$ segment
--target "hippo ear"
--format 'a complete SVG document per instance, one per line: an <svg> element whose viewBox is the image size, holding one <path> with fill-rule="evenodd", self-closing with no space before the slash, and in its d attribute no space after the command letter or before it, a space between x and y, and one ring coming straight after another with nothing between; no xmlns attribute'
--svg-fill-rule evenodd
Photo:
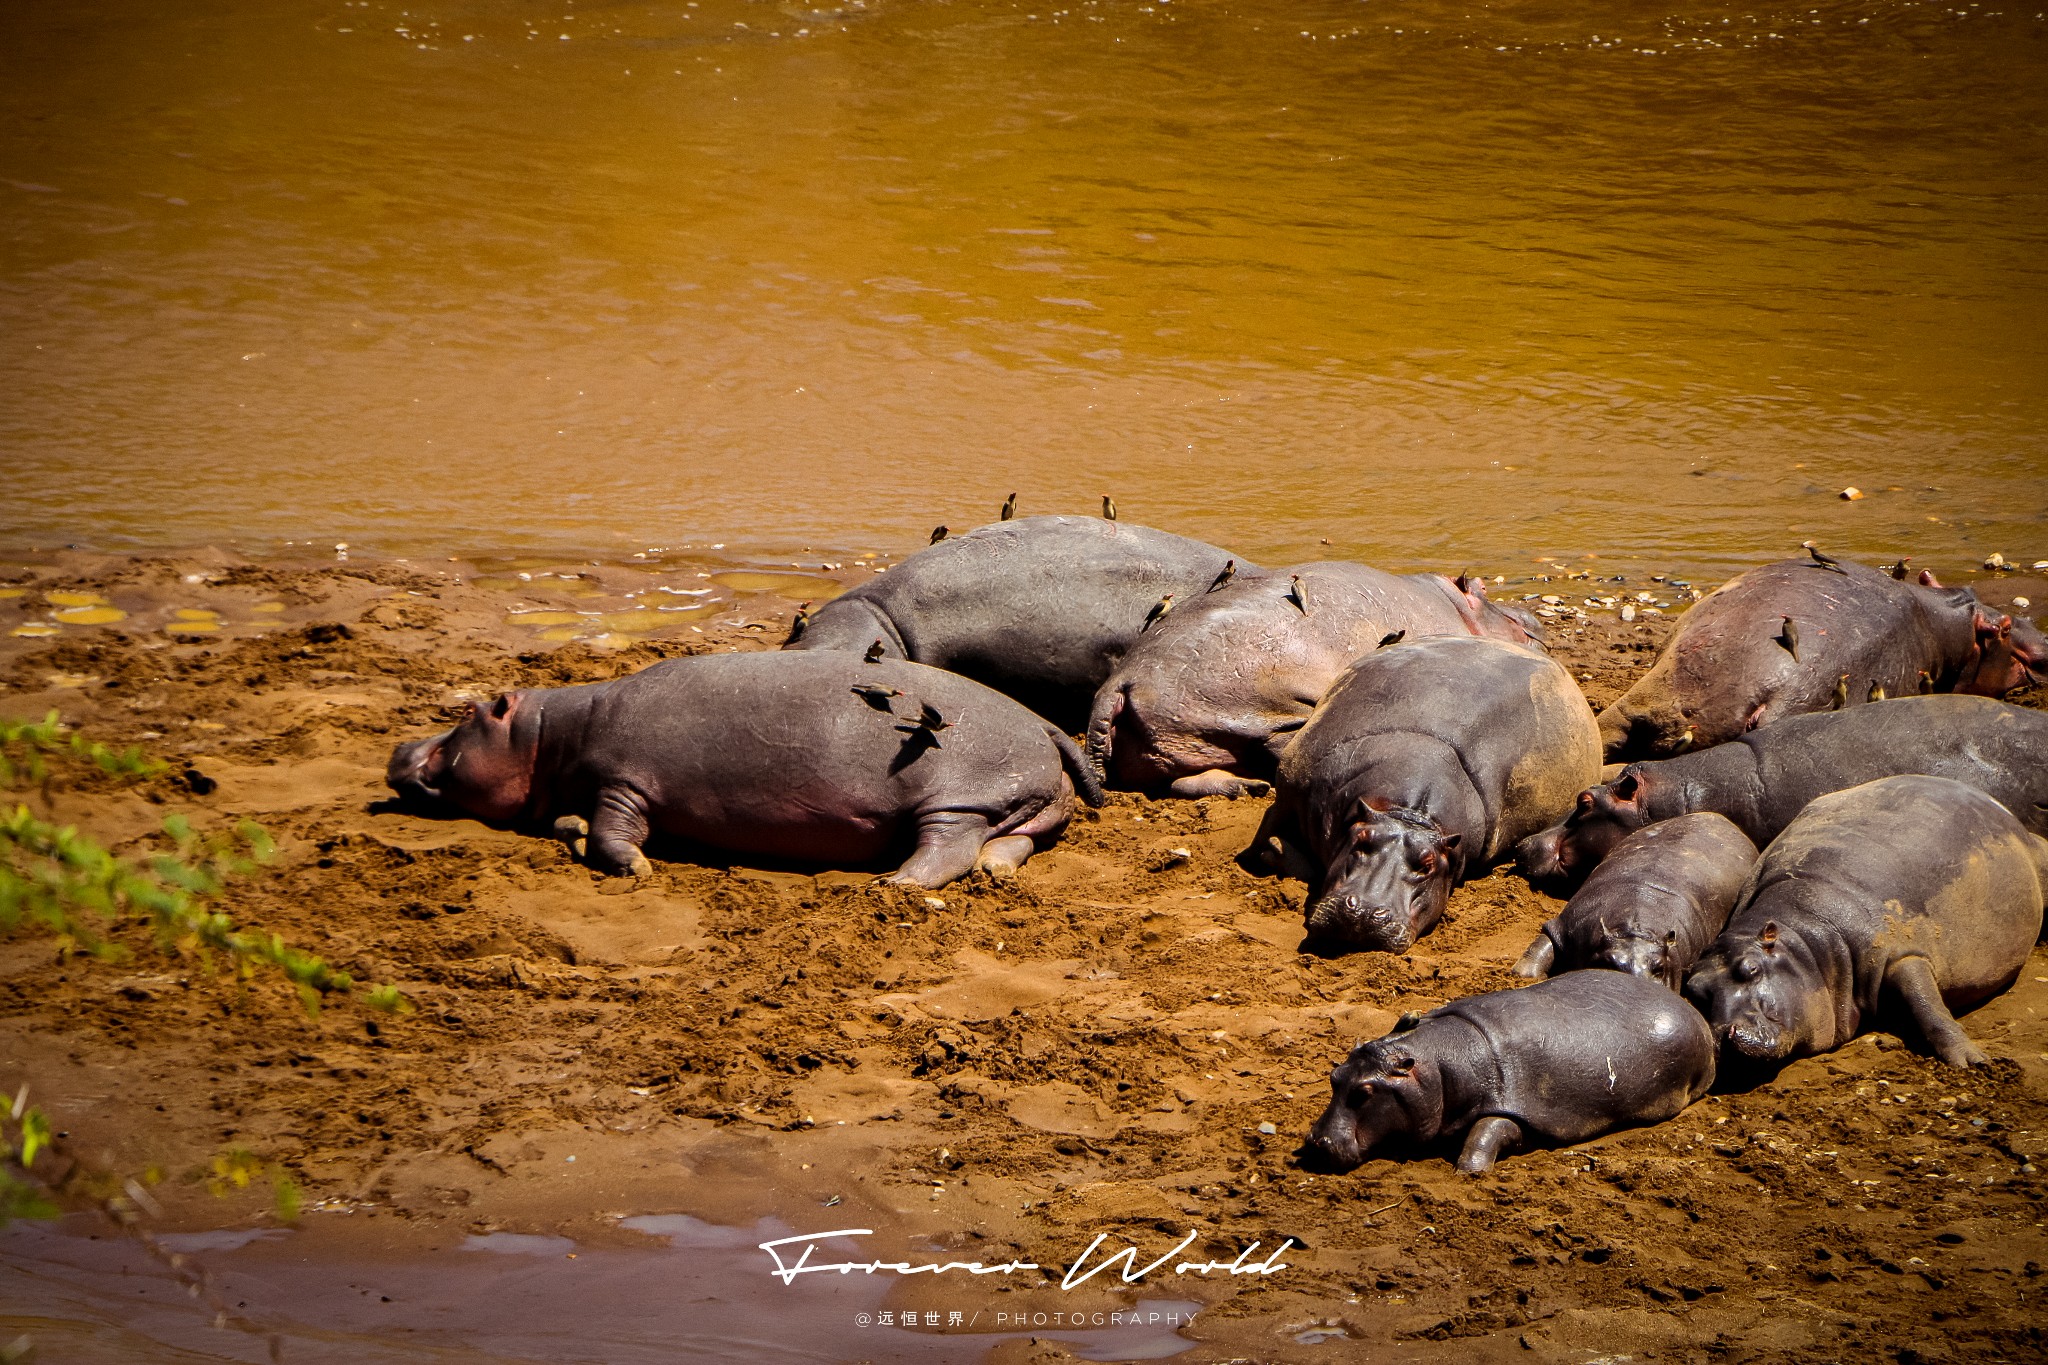
<svg viewBox="0 0 2048 1365"><path fill-rule="evenodd" d="M1932 571L1923 569L1918 576L1918 582L1922 587L1939 588L1943 586L1938 580Z"/></svg>
<svg viewBox="0 0 2048 1365"><path fill-rule="evenodd" d="M1758 943L1768 951L1775 950L1779 935L1779 929L1775 921L1768 921L1758 935Z"/></svg>
<svg viewBox="0 0 2048 1365"><path fill-rule="evenodd" d="M1399 1077L1412 1076L1416 1066L1416 1059L1413 1054L1404 1050L1393 1054L1388 1058L1385 1073L1390 1076Z"/></svg>
<svg viewBox="0 0 2048 1365"><path fill-rule="evenodd" d="M1454 832L1445 834L1441 838L1442 847L1446 852L1455 854L1461 846L1463 836L1459 833Z"/></svg>
<svg viewBox="0 0 2048 1365"><path fill-rule="evenodd" d="M1677 935L1675 929L1668 930L1663 941L1667 948L1675 947L1677 940Z"/></svg>
<svg viewBox="0 0 2048 1365"><path fill-rule="evenodd" d="M1974 612L1973 627L1980 642L1987 642L1994 639L2003 640L2010 638L2013 617L2002 613L1993 618L1980 608Z"/></svg>
<svg viewBox="0 0 2048 1365"><path fill-rule="evenodd" d="M1624 803L1629 803L1635 801L1640 785L1640 779L1635 765L1630 765L1610 784L1609 793L1614 800Z"/></svg>

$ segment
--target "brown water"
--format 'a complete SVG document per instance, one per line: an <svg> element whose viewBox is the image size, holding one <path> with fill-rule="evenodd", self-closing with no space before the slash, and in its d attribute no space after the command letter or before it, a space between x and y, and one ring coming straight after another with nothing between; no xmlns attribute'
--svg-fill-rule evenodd
<svg viewBox="0 0 2048 1365"><path fill-rule="evenodd" d="M349 542L361 552L727 544L737 553L910 548L936 523L974 525L1014 488L1024 511L1091 510L1113 490L1125 516L1216 539L1272 562L1331 553L1453 568L1583 553L1697 570L1774 557L1810 534L1849 554L1915 553L1923 563L2048 557L2048 23L2033 5L1613 6L1354 3L501 0L92 0L0 7L0 545Z"/></svg>

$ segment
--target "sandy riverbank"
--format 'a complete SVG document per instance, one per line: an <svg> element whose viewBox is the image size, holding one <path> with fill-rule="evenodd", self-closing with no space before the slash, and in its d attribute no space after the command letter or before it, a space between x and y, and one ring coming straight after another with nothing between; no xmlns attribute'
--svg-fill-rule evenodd
<svg viewBox="0 0 2048 1365"><path fill-rule="evenodd" d="M93 781L27 797L123 847L180 807L204 823L254 817L279 839L276 863L230 890L227 909L369 980L397 982L418 1008L400 1020L338 1006L309 1021L284 986L260 977L246 988L144 950L126 965L52 961L46 939L0 942L0 1083L23 1082L83 1149L187 1173L229 1145L284 1162L304 1181L311 1220L376 1215L415 1240L475 1231L561 1232L598 1246L634 1243L619 1214L678 1211L741 1224L771 1212L997 1259L1069 1260L1098 1231L1162 1253L1191 1227L1209 1255L1294 1238L1286 1274L1148 1286L1205 1303L1194 1358L1324 1359L1331 1349L1296 1340L1328 1327L1410 1359L1576 1359L1619 1352L1674 1358L2021 1358L2043 1350L2031 1295L2048 1252L2036 1159L2048 1152L2048 954L1965 1024L1998 1061L1966 1075L1882 1036L1792 1068L1750 1093L1716 1095L1668 1125L1512 1159L1480 1181L1436 1158L1312 1176L1292 1160L1341 1053L1410 1009L1514 983L1507 968L1556 904L1503 872L1461 888L1443 925L1407 956L1300 954L1300 887L1239 869L1263 802L1156 802L1121 793L1008 884L964 883L930 895L871 885L869 873L662 863L644 884L602 883L547 840L380 809L390 745L440 726L472 694L603 679L685 651L773 648L798 601L869 572L854 563L763 572L669 557L640 564L249 564L223 554L120 558L70 552L0 578L0 717L57 711L92 737L171 759L171 772L130 792ZM1554 650L1601 705L1647 666L1672 617L1558 620ZM262 1213L171 1181L170 1222L211 1227ZM1663 583L1504 583L1499 595L1670 594ZM2016 576L1980 584L1987 600L2048 602L2048 582ZM951 1286L907 1280L897 1302L943 1304ZM1005 1358L1066 1359L1062 1345L1011 1341ZM1019 1284L983 1297L1061 1297Z"/></svg>

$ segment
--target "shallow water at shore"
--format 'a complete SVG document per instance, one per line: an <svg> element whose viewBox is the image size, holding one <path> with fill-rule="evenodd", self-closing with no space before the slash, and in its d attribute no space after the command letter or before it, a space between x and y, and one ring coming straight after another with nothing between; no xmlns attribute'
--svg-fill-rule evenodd
<svg viewBox="0 0 2048 1365"><path fill-rule="evenodd" d="M1013 489L1026 512L1087 510L1111 490L1129 518L1213 539L1266 562L1353 555L1397 567L1508 568L1547 553L1706 574L1773 557L1810 535L1855 556L2043 557L2048 507L2048 277L2046 21L2031 12L1903 3L1584 15L1396 3L1063 5L607 1L539 13L493 0L225 0L174 9L107 1L0 15L0 458L11 471L0 546L350 543L361 553L577 551L720 541L742 558L910 549L936 524L976 525Z"/></svg>

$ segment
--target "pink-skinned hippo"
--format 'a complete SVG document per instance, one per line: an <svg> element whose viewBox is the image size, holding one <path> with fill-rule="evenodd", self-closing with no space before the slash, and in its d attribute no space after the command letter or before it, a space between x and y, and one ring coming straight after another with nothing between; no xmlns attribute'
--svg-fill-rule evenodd
<svg viewBox="0 0 2048 1365"><path fill-rule="evenodd" d="M968 676L1014 698L1072 731L1080 729L1097 689L1137 639L1161 599L1192 601L1220 579L1257 571L1250 562L1216 546L1143 526L1093 517L1048 515L997 522L936 543L799 619L785 649L865 652L879 641L883 657L904 658Z"/></svg>
<svg viewBox="0 0 2048 1365"><path fill-rule="evenodd" d="M1278 762L1275 798L1254 841L1253 854L1309 883L1305 928L1311 939L1339 948L1403 952L1436 925L1456 884L1502 860L1522 838L1569 812L1576 793L1601 770L1593 713L1569 673L1547 656L1516 645L1468 636L1442 636L1396 643L1361 658L1334 683Z"/></svg>
<svg viewBox="0 0 2048 1365"><path fill-rule="evenodd" d="M1613 971L1574 971L1534 985L1458 999L1421 1015L1404 1030L1358 1046L1331 1074L1332 1100L1311 1131L1308 1145L1333 1165L1348 1170L1383 1150L1413 1149L1464 1135L1457 1169L1472 1174L1484 1173L1501 1155L1541 1142L1578 1143L1615 1129L1673 1118L1713 1087L1717 1061L1714 1037L1702 1017L1674 992L1654 981Z"/></svg>
<svg viewBox="0 0 2048 1365"><path fill-rule="evenodd" d="M1665 757L1720 743L1782 718L1892 697L1951 691L1997 697L2032 680L2048 680L2048 640L2032 621L1985 608L1970 588L1945 588L1927 571L1904 581L1857 562L1822 557L1775 562L1744 572L1694 605L1649 671L1599 716L1609 761Z"/></svg>
<svg viewBox="0 0 2048 1365"><path fill-rule="evenodd" d="M1547 922L1514 968L1518 974L1538 978L1576 969L1607 968L1659 980L1674 991L1681 988L1686 971L1721 931L1759 854L1754 843L1726 816L1703 810L1647 826L1626 837L1594 870L1561 913Z"/></svg>
<svg viewBox="0 0 2048 1365"><path fill-rule="evenodd" d="M2003 991L2017 978L2040 934L2048 888L2048 842L2022 827L2009 810L1977 789L1944 778L1908 775L1874 781L1817 798L1765 849L1726 928L1689 974L1684 988L1725 1045L1749 1059L1773 1061L1835 1050L1871 1026L1886 1002L1902 1003L1937 1056L1954 1066L1978 1065L1988 1060L1953 1017Z"/></svg>
<svg viewBox="0 0 2048 1365"><path fill-rule="evenodd" d="M2035 832L2048 833L2048 714L1977 695L1937 695L1892 699L1843 711L1797 716L1742 735L1733 741L1666 760L1628 764L1614 780L1583 791L1565 822L1527 837L1517 849L1518 868L1533 884L1561 892L1574 888L1629 834L1650 824L1704 809L1728 816L1759 848L1767 845L1816 797L1885 777L1920 773L1950 778L1990 794Z"/></svg>
<svg viewBox="0 0 2048 1365"><path fill-rule="evenodd" d="M856 865L908 850L892 881L936 888L982 867L997 875L1012 872L1068 824L1076 787L1094 804L1103 799L1092 770L1070 738L1008 697L958 675L906 661L867 662L858 654L821 652L708 655L668 660L609 683L505 693L448 732L397 746L386 779L402 797L431 802L505 825L552 825L603 873L645 875L652 869L641 848L651 833L667 834L746 853Z"/></svg>
<svg viewBox="0 0 2048 1365"><path fill-rule="evenodd" d="M1262 791L1283 751L1326 690L1349 665L1391 637L1482 636L1541 649L1533 620L1490 603L1481 581L1430 574L1399 576L1349 562L1317 562L1246 576L1190 602L1177 602L1151 625L1096 694L1087 733L1089 755L1107 782L1190 797Z"/></svg>

